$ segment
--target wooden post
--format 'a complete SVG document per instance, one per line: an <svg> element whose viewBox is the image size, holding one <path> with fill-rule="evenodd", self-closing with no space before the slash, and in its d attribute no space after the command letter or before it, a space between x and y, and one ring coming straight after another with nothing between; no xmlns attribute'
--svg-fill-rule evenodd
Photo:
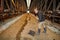
<svg viewBox="0 0 60 40"><path fill-rule="evenodd" d="M42 11L42 7L44 3L44 0L41 0L41 6L40 7Z"/></svg>
<svg viewBox="0 0 60 40"><path fill-rule="evenodd" d="M56 0L54 0L53 3L53 11L57 10L56 9Z"/></svg>
<svg viewBox="0 0 60 40"><path fill-rule="evenodd" d="M4 8L4 0L1 0L1 5L0 5L2 9L3 10L1 10L3 14Z"/></svg>
<svg viewBox="0 0 60 40"><path fill-rule="evenodd" d="M48 11L53 1L54 0L50 0L52 1L50 2L48 7L47 10Z"/></svg>
<svg viewBox="0 0 60 40"><path fill-rule="evenodd" d="M10 9L13 10L13 7L12 2L13 1L9 0L10 2Z"/></svg>
<svg viewBox="0 0 60 40"><path fill-rule="evenodd" d="M49 0L45 0L45 4L43 8L44 11L46 11L47 1Z"/></svg>
<svg viewBox="0 0 60 40"><path fill-rule="evenodd" d="M53 3L53 24L54 22L54 14L56 10L56 0L54 0Z"/></svg>
<svg viewBox="0 0 60 40"><path fill-rule="evenodd" d="M60 6L60 1L56 9L59 10Z"/></svg>

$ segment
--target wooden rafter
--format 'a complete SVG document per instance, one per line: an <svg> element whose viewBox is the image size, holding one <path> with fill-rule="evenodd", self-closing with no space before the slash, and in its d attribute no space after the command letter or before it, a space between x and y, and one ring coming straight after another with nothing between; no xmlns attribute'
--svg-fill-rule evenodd
<svg viewBox="0 0 60 40"><path fill-rule="evenodd" d="M53 1L54 0L50 0L52 1L50 2L48 7L47 9L48 11L50 7Z"/></svg>
<svg viewBox="0 0 60 40"><path fill-rule="evenodd" d="M53 11L57 10L56 9L56 0L53 0Z"/></svg>
<svg viewBox="0 0 60 40"><path fill-rule="evenodd" d="M44 0L45 4L44 5L43 10L46 11L46 8L48 0Z"/></svg>
<svg viewBox="0 0 60 40"><path fill-rule="evenodd" d="M11 0L13 5L15 6L14 0Z"/></svg>
<svg viewBox="0 0 60 40"><path fill-rule="evenodd" d="M41 0L41 6L40 7L42 11L42 7L44 3L44 0Z"/></svg>
<svg viewBox="0 0 60 40"><path fill-rule="evenodd" d="M59 10L60 6L60 1L56 9Z"/></svg>
<svg viewBox="0 0 60 40"><path fill-rule="evenodd" d="M8 8L9 10L10 8L7 0L5 1Z"/></svg>

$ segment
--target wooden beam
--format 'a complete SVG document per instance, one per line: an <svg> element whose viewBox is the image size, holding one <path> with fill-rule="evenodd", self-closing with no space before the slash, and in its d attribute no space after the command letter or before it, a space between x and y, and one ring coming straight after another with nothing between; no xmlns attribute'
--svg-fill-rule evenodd
<svg viewBox="0 0 60 40"><path fill-rule="evenodd" d="M12 2L12 0L8 0L10 1L10 9L13 10L14 10L14 6Z"/></svg>
<svg viewBox="0 0 60 40"><path fill-rule="evenodd" d="M43 10L46 11L46 8L48 0L45 0L45 4L44 5Z"/></svg>
<svg viewBox="0 0 60 40"><path fill-rule="evenodd" d="M14 0L11 0L13 5L15 6Z"/></svg>
<svg viewBox="0 0 60 40"><path fill-rule="evenodd" d="M53 0L53 11L57 10L56 9L56 0Z"/></svg>
<svg viewBox="0 0 60 40"><path fill-rule="evenodd" d="M44 0L41 0L41 7L40 5L41 11L44 3Z"/></svg>
<svg viewBox="0 0 60 40"><path fill-rule="evenodd" d="M48 11L50 7L53 1L54 0L50 0L52 1L50 2L48 7L47 9Z"/></svg>
<svg viewBox="0 0 60 40"><path fill-rule="evenodd" d="M4 0L1 0L1 5L4 9Z"/></svg>
<svg viewBox="0 0 60 40"><path fill-rule="evenodd" d="M56 9L59 10L60 6L60 1Z"/></svg>
<svg viewBox="0 0 60 40"><path fill-rule="evenodd" d="M9 4L8 6L8 1L6 0L5 1L8 9L10 9Z"/></svg>

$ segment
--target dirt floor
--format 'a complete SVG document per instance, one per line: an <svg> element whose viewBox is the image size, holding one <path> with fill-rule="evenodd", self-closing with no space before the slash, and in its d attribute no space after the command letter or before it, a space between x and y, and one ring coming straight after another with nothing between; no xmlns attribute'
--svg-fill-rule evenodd
<svg viewBox="0 0 60 40"><path fill-rule="evenodd" d="M42 26L41 33L40 35L36 35L37 30L38 28L38 21L33 14L23 14L23 16L17 21L8 28L1 33L0 36L0 40L38 40L36 39L43 40L55 40L53 39L58 40L60 40L60 35L57 34L53 32L49 29L47 27L47 33L43 33L43 28ZM29 34L28 34L30 30L32 30L36 33L35 34L34 36L32 36Z"/></svg>

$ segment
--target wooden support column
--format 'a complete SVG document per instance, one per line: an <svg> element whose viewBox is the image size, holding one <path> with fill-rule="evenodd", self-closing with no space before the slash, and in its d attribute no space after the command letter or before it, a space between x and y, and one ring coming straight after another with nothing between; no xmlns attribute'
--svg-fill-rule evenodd
<svg viewBox="0 0 60 40"><path fill-rule="evenodd" d="M56 0L53 0L53 11L57 10L56 9Z"/></svg>
<svg viewBox="0 0 60 40"><path fill-rule="evenodd" d="M41 0L37 1L39 2L38 5L39 9L41 10L40 6L41 8Z"/></svg>
<svg viewBox="0 0 60 40"><path fill-rule="evenodd" d="M12 2L13 1L9 0L10 2L10 9L13 10L14 8L13 7Z"/></svg>
<svg viewBox="0 0 60 40"><path fill-rule="evenodd" d="M52 1L50 2L48 7L47 10L48 11L53 1L54 0L50 0Z"/></svg>
<svg viewBox="0 0 60 40"><path fill-rule="evenodd" d="M0 0L1 1L1 5L0 5L2 13L3 13L4 9L4 0Z"/></svg>
<svg viewBox="0 0 60 40"><path fill-rule="evenodd" d="M43 10L46 11L46 8L48 0L45 0L45 4L44 5Z"/></svg>
<svg viewBox="0 0 60 40"><path fill-rule="evenodd" d="M60 6L60 1L56 9L59 10Z"/></svg>
<svg viewBox="0 0 60 40"><path fill-rule="evenodd" d="M15 12L16 10L16 1L18 0L14 0L15 2Z"/></svg>
<svg viewBox="0 0 60 40"><path fill-rule="evenodd" d="M54 22L55 17L54 17L56 9L56 0L53 0L53 16L52 14L53 20L53 24Z"/></svg>
<svg viewBox="0 0 60 40"><path fill-rule="evenodd" d="M44 3L44 0L41 0L41 6L40 7L42 11L42 7Z"/></svg>

